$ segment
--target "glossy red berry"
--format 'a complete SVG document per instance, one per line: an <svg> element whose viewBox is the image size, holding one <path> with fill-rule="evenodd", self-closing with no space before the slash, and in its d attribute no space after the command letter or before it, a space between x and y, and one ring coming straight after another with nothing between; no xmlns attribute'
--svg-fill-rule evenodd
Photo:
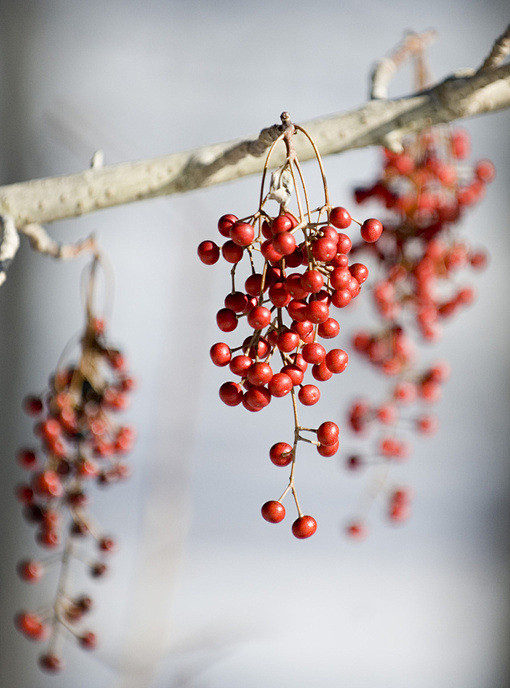
<svg viewBox="0 0 510 688"><path fill-rule="evenodd" d="M271 460L274 465L279 466L285 466L289 465L292 461L293 457L293 450L292 446L287 443L283 442L278 442L271 447L269 454Z"/></svg>
<svg viewBox="0 0 510 688"><path fill-rule="evenodd" d="M210 350L210 356L213 363L218 366L222 367L228 365L231 360L231 351L227 344L219 342L213 345Z"/></svg>
<svg viewBox="0 0 510 688"><path fill-rule="evenodd" d="M352 219L350 214L345 208L341 207L332 208L329 219L332 225L333 225L338 229L345 229L351 225Z"/></svg>
<svg viewBox="0 0 510 688"><path fill-rule="evenodd" d="M327 445L333 444L338 441L339 435L339 429L337 424L331 421L327 421L322 423L319 427L317 431L317 437L318 441L322 444Z"/></svg>
<svg viewBox="0 0 510 688"><path fill-rule="evenodd" d="M219 329L224 332L230 332L237 328L238 322L235 312L227 308L224 308L219 310L216 316L216 321Z"/></svg>
<svg viewBox="0 0 510 688"><path fill-rule="evenodd" d="M237 216L230 214L226 214L221 217L218 221L218 229L221 235L225 237L229 237L231 228L234 223L238 220Z"/></svg>
<svg viewBox="0 0 510 688"><path fill-rule="evenodd" d="M226 405L231 406L235 406L239 405L242 401L243 397L243 391L240 385L234 382L226 382L221 385L219 390L219 394L220 398Z"/></svg>
<svg viewBox="0 0 510 688"><path fill-rule="evenodd" d="M197 253L201 261L205 264L210 265L215 264L219 260L220 254L220 250L215 242L206 240L200 243L197 249Z"/></svg>
<svg viewBox="0 0 510 688"><path fill-rule="evenodd" d="M329 370L333 373L339 373L343 372L346 368L348 363L348 354L344 350L340 349L333 349L327 353L325 360L326 365Z"/></svg>
<svg viewBox="0 0 510 688"><path fill-rule="evenodd" d="M261 511L263 518L267 521L271 523L279 523L284 519L285 515L285 509L283 505L278 501L267 501L262 507Z"/></svg>
<svg viewBox="0 0 510 688"><path fill-rule="evenodd" d="M39 581L42 577L44 573L44 567L42 563L38 561L32 560L23 560L18 563L17 570L19 577L23 580L27 582L34 583Z"/></svg>
<svg viewBox="0 0 510 688"><path fill-rule="evenodd" d="M298 395L299 400L303 405L310 406L315 404L319 401L320 397L320 392L318 388L314 385L308 384L300 388Z"/></svg>
<svg viewBox="0 0 510 688"><path fill-rule="evenodd" d="M230 228L229 235L232 241L239 246L244 247L250 245L254 239L255 233L253 226L248 223L240 221L236 221Z"/></svg>
<svg viewBox="0 0 510 688"><path fill-rule="evenodd" d="M379 239L383 231L383 226L381 222L372 218L365 221L362 225L360 230L362 238L369 243L373 243Z"/></svg>
<svg viewBox="0 0 510 688"><path fill-rule="evenodd" d="M316 520L312 517L307 515L305 515L296 519L292 525L292 532L295 537L299 539L305 539L311 536L316 532L317 526Z"/></svg>

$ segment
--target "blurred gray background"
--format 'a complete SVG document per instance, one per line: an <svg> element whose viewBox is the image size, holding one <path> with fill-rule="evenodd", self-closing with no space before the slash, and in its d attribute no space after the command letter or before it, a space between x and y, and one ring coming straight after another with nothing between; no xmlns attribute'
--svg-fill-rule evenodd
<svg viewBox="0 0 510 688"><path fill-rule="evenodd" d="M304 449L296 470L302 508L316 517L320 528L311 540L299 542L290 535L290 522L273 528L259 517L260 504L282 493L288 471L274 467L267 458L269 445L291 437L291 403L277 400L258 416L220 405L216 391L226 377L208 361L209 346L225 338L216 328L214 316L230 286L225 262L208 269L196 259L196 244L216 235L216 219L225 212L248 215L258 204L258 179L250 178L204 191L117 208L51 226L52 237L69 241L96 231L116 270L116 296L109 334L126 352L140 385L126 418L138 426L133 478L127 483L95 494L93 510L107 531L118 535L122 544L108 579L94 584L76 572L76 590L90 590L99 603L90 623L102 640L97 653L87 654L68 642L64 652L68 669L56 678L44 675L35 667L38 650L13 629L12 618L20 607L37 607L54 592L52 576L34 589L16 580L15 565L21 557L41 555L12 495L23 474L14 460L18 446L32 443L31 424L20 411L21 400L30 391L42 391L66 342L83 325L78 283L85 259L63 265L22 248L0 292L0 435L2 439L1 647L0 684L4 688L172 688L256 688L269 684L298 687L497 688L508 685L509 348L509 112L466 122L473 139L473 159L491 157L499 172L483 203L470 212L460 232L476 245L487 245L492 256L487 272L464 278L477 288L478 300L447 328L441 344L424 350L423 362L448 357L453 372L438 408L441 422L438 436L417 442L414 457L394 471L393 480L414 486L413 519L402 528L387 525L382 502L372 508L369 540L358 544L345 540L342 530L369 484L369 475L347 475L339 459L325 460ZM107 164L158 155L258 132L288 110L297 122L360 105L367 97L370 67L400 40L405 29L437 29L440 38L429 54L432 71L437 80L456 69L477 66L510 19L506 2L353 2L156 2L73 0L28 2L0 1L0 183L84 170L95 150L103 148ZM340 420L351 397L383 390L384 383L353 357L347 373L323 387L323 401L302 414L312 428L326 418ZM353 208L352 185L374 180L380 152L366 149L325 160L333 202ZM355 323L370 321L366 304L342 316L341 344L347 345ZM408 92L412 72L406 67L392 85L391 95Z"/></svg>

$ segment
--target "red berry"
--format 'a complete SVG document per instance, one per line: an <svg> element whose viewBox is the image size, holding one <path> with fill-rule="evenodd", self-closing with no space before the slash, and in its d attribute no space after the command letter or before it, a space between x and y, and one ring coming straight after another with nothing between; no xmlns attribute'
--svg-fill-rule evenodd
<svg viewBox="0 0 510 688"><path fill-rule="evenodd" d="M331 421L327 421L322 423L319 427L317 431L317 437L318 441L322 444L327 445L333 444L338 441L339 433L339 429L337 424Z"/></svg>
<svg viewBox="0 0 510 688"><path fill-rule="evenodd" d="M223 244L221 251L224 258L227 262L232 263L238 263L242 259L243 255L243 248L234 243L231 239Z"/></svg>
<svg viewBox="0 0 510 688"><path fill-rule="evenodd" d="M317 450L320 455L326 457L330 457L334 455L338 451L339 447L339 442L337 441L332 444L320 444L317 446Z"/></svg>
<svg viewBox="0 0 510 688"><path fill-rule="evenodd" d="M477 163L475 169L475 174L478 179L486 183L490 183L495 177L495 168L491 161L487 160L482 160Z"/></svg>
<svg viewBox="0 0 510 688"><path fill-rule="evenodd" d="M216 316L216 321L219 329L224 332L230 332L237 328L238 322L235 312L227 308L224 308L219 310Z"/></svg>
<svg viewBox="0 0 510 688"><path fill-rule="evenodd" d="M350 214L345 208L341 207L332 208L330 215L329 220L336 228L340 229L344 229L350 226L352 219Z"/></svg>
<svg viewBox="0 0 510 688"><path fill-rule="evenodd" d="M32 640L44 640L47 634L47 629L42 620L37 614L28 612L20 612L15 619L16 626L25 636Z"/></svg>
<svg viewBox="0 0 510 688"><path fill-rule="evenodd" d="M357 281L360 285L364 283L368 277L368 268L364 264L360 263L354 263L349 267L349 271L351 274Z"/></svg>
<svg viewBox="0 0 510 688"><path fill-rule="evenodd" d="M277 343L278 349L283 352L289 353L295 349L298 345L300 340L300 336L295 332L289 330L282 332L278 335Z"/></svg>
<svg viewBox="0 0 510 688"><path fill-rule="evenodd" d="M368 243L372 243L378 240L381 235L383 230L383 226L380 221L372 218L365 221L362 225L360 230L362 238Z"/></svg>
<svg viewBox="0 0 510 688"><path fill-rule="evenodd" d="M340 328L339 324L335 319L330 317L324 322L319 324L318 329L318 335L323 338L332 338L336 337L339 333Z"/></svg>
<svg viewBox="0 0 510 688"><path fill-rule="evenodd" d="M318 293L323 288L324 284L324 279L322 275L319 271L315 270L307 270L301 277L301 284L304 289L308 292L313 293Z"/></svg>
<svg viewBox="0 0 510 688"><path fill-rule="evenodd" d="M333 373L340 373L344 371L347 366L348 362L348 354L344 351L340 349L332 349L326 356L325 361L327 368Z"/></svg>
<svg viewBox="0 0 510 688"><path fill-rule="evenodd" d="M326 350L320 343L312 342L305 345L302 350L302 355L304 359L307 363L314 364L320 364L324 359L326 355Z"/></svg>
<svg viewBox="0 0 510 688"><path fill-rule="evenodd" d="M349 236L343 233L339 233L338 238L337 249L339 254L344 254L344 255L349 253L352 247L352 242Z"/></svg>
<svg viewBox="0 0 510 688"><path fill-rule="evenodd" d="M95 649L97 645L97 639L96 635L92 632L87 632L78 638L81 646L85 649Z"/></svg>
<svg viewBox="0 0 510 688"><path fill-rule="evenodd" d="M235 406L239 405L242 401L243 397L243 391L240 385L234 382L229 381L222 384L219 390L219 394L220 398L226 405L231 406Z"/></svg>
<svg viewBox="0 0 510 688"><path fill-rule="evenodd" d="M279 466L285 466L289 465L292 461L293 457L293 448L288 443L282 442L278 442L271 447L269 454L271 460L274 465Z"/></svg>
<svg viewBox="0 0 510 688"><path fill-rule="evenodd" d="M299 385L302 383L304 376L304 372L297 365L291 364L283 366L280 372L285 374L289 376L292 381L294 386Z"/></svg>
<svg viewBox="0 0 510 688"><path fill-rule="evenodd" d="M35 468L37 464L37 457L34 451L27 449L23 449L18 452L18 461L20 465L24 468L28 470Z"/></svg>
<svg viewBox="0 0 510 688"><path fill-rule="evenodd" d="M243 355L236 355L231 361L229 367L232 373L241 377L245 377L247 371L252 365L253 361L249 356Z"/></svg>
<svg viewBox="0 0 510 688"><path fill-rule="evenodd" d="M320 397L320 392L318 388L314 385L308 384L300 388L298 395L299 400L303 405L310 406L315 404L319 401Z"/></svg>
<svg viewBox="0 0 510 688"><path fill-rule="evenodd" d="M347 525L346 530L347 535L351 538L355 540L361 540L365 538L367 534L367 530L365 524L360 521L354 521Z"/></svg>
<svg viewBox="0 0 510 688"><path fill-rule="evenodd" d="M51 470L47 470L37 474L33 477L32 485L34 492L45 497L54 498L60 497L63 493L63 487L60 478L56 472Z"/></svg>
<svg viewBox="0 0 510 688"><path fill-rule="evenodd" d="M296 241L293 235L289 232L283 232L276 235L273 240L273 245L276 250L284 256L289 256L295 251L296 247Z"/></svg>
<svg viewBox="0 0 510 688"><path fill-rule="evenodd" d="M228 365L231 359L231 351L227 344L219 342L213 345L210 350L210 356L213 363L217 366L222 367Z"/></svg>
<svg viewBox="0 0 510 688"><path fill-rule="evenodd" d="M272 239L270 239L263 242L261 246L261 252L265 259L272 263L279 262L283 258L283 254L278 251L275 246Z"/></svg>
<svg viewBox="0 0 510 688"><path fill-rule="evenodd" d="M314 257L318 260L322 262L329 262L336 255L337 251L337 243L331 239L326 237L323 237L318 239L313 243L312 248L312 253Z"/></svg>
<svg viewBox="0 0 510 688"><path fill-rule="evenodd" d="M315 324L319 324L326 321L329 317L329 308L328 304L323 301L314 300L309 303L306 308L306 315L308 320Z"/></svg>
<svg viewBox="0 0 510 688"><path fill-rule="evenodd" d="M47 653L40 656L38 661L41 668L46 671L50 673L58 673L63 669L64 665L63 661L58 655L51 653Z"/></svg>
<svg viewBox="0 0 510 688"><path fill-rule="evenodd" d="M18 563L17 570L18 576L23 580L27 582L34 583L40 580L44 572L44 567L42 563L38 561L32 560L23 560Z"/></svg>
<svg viewBox="0 0 510 688"><path fill-rule="evenodd" d="M324 360L319 364L314 364L312 368L312 374L314 378L318 381L326 381L330 379L334 374L327 368L327 366Z"/></svg>
<svg viewBox="0 0 510 688"><path fill-rule="evenodd" d="M268 501L262 506L261 511L263 518L267 521L271 523L279 523L284 519L285 515L285 509L283 505L278 501Z"/></svg>
<svg viewBox="0 0 510 688"><path fill-rule="evenodd" d="M287 374L283 373L276 373L269 382L268 387L269 391L272 396L278 397L282 397L288 394L291 390L293 386L292 380Z"/></svg>
<svg viewBox="0 0 510 688"><path fill-rule="evenodd" d="M238 220L237 216L230 214L226 214L221 217L218 221L218 229L221 235L225 237L229 237L230 229L234 223Z"/></svg>
<svg viewBox="0 0 510 688"><path fill-rule="evenodd" d="M272 233L275 235L291 230L295 225L292 220L290 216L284 214L277 217L273 219L271 226Z"/></svg>
<svg viewBox="0 0 510 688"><path fill-rule="evenodd" d="M235 291L229 294L225 297L225 307L230 309L237 313L243 313L247 305L248 301L248 297L242 292Z"/></svg>
<svg viewBox="0 0 510 688"><path fill-rule="evenodd" d="M37 415L41 413L43 409L43 402L39 397L35 396L27 396L23 401L23 407L26 413L33 416Z"/></svg>
<svg viewBox="0 0 510 688"><path fill-rule="evenodd" d="M232 241L239 246L244 247L250 245L254 238L255 234L253 226L248 223L240 221L236 221L230 228L229 235Z"/></svg>
<svg viewBox="0 0 510 688"><path fill-rule="evenodd" d="M215 264L219 260L220 254L220 250L217 244L212 241L207 240L200 243L197 249L197 253L201 261L205 264L210 265Z"/></svg>
<svg viewBox="0 0 510 688"><path fill-rule="evenodd" d="M315 533L317 528L317 524L314 518L307 515L305 515L300 517L295 520L292 526L292 532L295 537L299 539L305 539L311 536Z"/></svg>
<svg viewBox="0 0 510 688"><path fill-rule="evenodd" d="M261 386L267 384L271 380L273 376L273 372L269 364L262 362L256 362L251 365L247 372L247 378L251 384L257 386Z"/></svg>
<svg viewBox="0 0 510 688"><path fill-rule="evenodd" d="M253 386L245 392L243 399L243 404L248 410L255 411L261 410L269 404L271 400L271 396L268 390L262 386Z"/></svg>
<svg viewBox="0 0 510 688"><path fill-rule="evenodd" d="M269 325L271 321L271 314L270 310L263 306L257 306L249 312L247 317L249 325L254 329L257 330L263 329Z"/></svg>

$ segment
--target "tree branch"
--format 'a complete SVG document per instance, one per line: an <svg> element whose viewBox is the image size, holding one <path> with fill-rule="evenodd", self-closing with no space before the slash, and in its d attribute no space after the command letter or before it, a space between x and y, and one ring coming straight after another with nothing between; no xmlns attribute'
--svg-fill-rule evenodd
<svg viewBox="0 0 510 688"><path fill-rule="evenodd" d="M282 132L282 125L275 125L263 130L255 139L243 139L217 144L153 159L103 167L99 164L79 174L28 181L0 187L0 214L13 216L17 228L32 223L47 223L130 202L188 191L230 181L248 175L261 172L263 165L262 155ZM451 76L430 88L404 98L374 100L351 112L329 116L304 123L322 155L375 145L390 146L397 150L401 137L429 126L499 110L510 106L510 64L501 64L508 47L508 29L496 43L487 59L477 72L471 70ZM313 151L303 136L296 136L295 147L300 160L305 160L313 156ZM275 155L274 165L283 164L283 152Z"/></svg>

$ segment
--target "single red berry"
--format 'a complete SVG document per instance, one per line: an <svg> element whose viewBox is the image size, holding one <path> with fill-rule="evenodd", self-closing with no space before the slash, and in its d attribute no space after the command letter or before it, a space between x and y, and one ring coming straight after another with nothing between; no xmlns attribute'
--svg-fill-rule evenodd
<svg viewBox="0 0 510 688"><path fill-rule="evenodd" d="M269 290L269 297L272 303L276 306L280 308L286 307L291 300L291 296L289 292L285 283L280 282L271 286Z"/></svg>
<svg viewBox="0 0 510 688"><path fill-rule="evenodd" d="M296 241L293 235L289 232L284 231L276 235L272 241L274 248L280 253L284 256L289 256L295 251L296 247Z"/></svg>
<svg viewBox="0 0 510 688"><path fill-rule="evenodd" d="M349 253L352 247L352 242L349 236L343 233L339 233L338 238L337 249L339 254L345 255ZM342 267L342 265L339 266Z"/></svg>
<svg viewBox="0 0 510 688"><path fill-rule="evenodd" d="M258 273L254 273L247 278L245 282L245 289L247 293L251 296L259 296L262 289L263 274ZM269 286L266 280L265 285L264 284L266 290Z"/></svg>
<svg viewBox="0 0 510 688"><path fill-rule="evenodd" d="M292 381L294 386L299 385L302 383L304 376L304 371L300 369L297 365L293 364L287 364L281 368L280 372L285 374L289 376Z"/></svg>
<svg viewBox="0 0 510 688"><path fill-rule="evenodd" d="M339 323L335 319L330 317L324 322L319 324L318 329L318 335L322 338L332 338L336 337L339 333L340 329Z"/></svg>
<svg viewBox="0 0 510 688"><path fill-rule="evenodd" d="M324 279L322 275L319 271L315 270L307 270L301 277L301 284L303 288L308 292L313 293L318 293L324 286Z"/></svg>
<svg viewBox="0 0 510 688"><path fill-rule="evenodd" d="M248 223L240 221L236 221L231 227L229 233L230 239L239 246L245 247L251 244L254 238L255 234L253 226Z"/></svg>
<svg viewBox="0 0 510 688"><path fill-rule="evenodd" d="M289 353L295 349L298 345L300 340L300 336L295 332L288 330L282 332L278 335L277 344L279 350L286 353Z"/></svg>
<svg viewBox="0 0 510 688"><path fill-rule="evenodd" d="M320 364L325 358L326 354L326 350L320 343L316 342L312 342L305 345L302 350L302 355L304 359L307 363L314 364Z"/></svg>
<svg viewBox="0 0 510 688"><path fill-rule="evenodd" d="M332 297L332 304L338 308L342 308L348 305L353 298L351 292L346 288L342 288L333 292Z"/></svg>
<svg viewBox="0 0 510 688"><path fill-rule="evenodd" d="M278 501L268 501L262 506L261 511L263 518L267 521L271 523L279 523L284 519L285 515L285 509L283 505Z"/></svg>
<svg viewBox="0 0 510 688"><path fill-rule="evenodd" d="M308 320L315 324L319 324L325 322L329 317L329 308L328 304L323 301L313 300L307 305L306 310L306 315Z"/></svg>
<svg viewBox="0 0 510 688"><path fill-rule="evenodd" d="M230 229L234 223L238 220L237 216L230 214L226 214L221 217L218 221L218 229L221 235L225 237L229 237Z"/></svg>
<svg viewBox="0 0 510 688"><path fill-rule="evenodd" d="M272 263L277 263L283 258L283 254L278 251L275 246L272 239L267 239L261 246L261 253L265 259Z"/></svg>
<svg viewBox="0 0 510 688"><path fill-rule="evenodd" d="M18 563L17 570L19 577L23 580L27 582L34 583L40 580L44 573L44 567L42 563L38 561L32 560L23 560Z"/></svg>
<svg viewBox="0 0 510 688"><path fill-rule="evenodd" d="M90 575L95 578L101 577L105 575L107 572L107 567L105 564L98 562L99 563L92 564L89 568Z"/></svg>
<svg viewBox="0 0 510 688"><path fill-rule="evenodd" d="M243 255L243 248L234 243L232 240L228 240L228 241L224 243L221 250L223 257L227 262L232 263L238 263L242 259Z"/></svg>
<svg viewBox="0 0 510 688"><path fill-rule="evenodd" d="M328 369L333 373L340 373L344 371L347 366L348 362L348 354L344 350L338 349L333 349L326 354L325 362Z"/></svg>
<svg viewBox="0 0 510 688"><path fill-rule="evenodd" d="M227 308L222 308L217 312L216 319L217 325L220 330L224 332L230 332L237 328L238 322L235 312Z"/></svg>
<svg viewBox="0 0 510 688"><path fill-rule="evenodd" d="M354 521L347 525L346 530L347 535L351 538L355 540L361 540L365 538L367 534L367 530L365 524L360 521Z"/></svg>
<svg viewBox="0 0 510 688"><path fill-rule="evenodd" d="M222 384L219 390L219 394L220 398L226 405L231 406L235 406L239 405L242 401L243 397L243 391L240 385L234 382L229 381Z"/></svg>
<svg viewBox="0 0 510 688"><path fill-rule="evenodd" d="M283 442L278 442L271 447L269 454L271 460L274 465L279 466L285 466L289 465L292 461L293 457L293 450L292 446L287 443Z"/></svg>
<svg viewBox="0 0 510 688"><path fill-rule="evenodd" d="M30 470L36 467L37 463L37 457L34 451L27 449L23 449L18 452L18 461L21 466L26 469Z"/></svg>
<svg viewBox="0 0 510 688"><path fill-rule="evenodd" d="M330 379L334 374L328 369L325 361L323 361L319 364L314 364L312 368L312 374L314 378L318 381L326 381Z"/></svg>
<svg viewBox="0 0 510 688"><path fill-rule="evenodd" d="M247 305L248 301L248 297L242 292L235 291L230 293L226 296L224 301L225 307L230 309L237 313L243 313Z"/></svg>
<svg viewBox="0 0 510 688"><path fill-rule="evenodd" d="M293 386L292 380L289 376L284 373L276 373L269 382L268 387L269 391L272 396L278 397L282 397L288 394L291 390Z"/></svg>
<svg viewBox="0 0 510 688"><path fill-rule="evenodd" d="M271 314L270 310L263 306L257 306L249 312L247 317L249 325L255 330L259 330L264 328L268 326L271 321Z"/></svg>
<svg viewBox="0 0 510 688"><path fill-rule="evenodd" d="M231 351L227 344L219 342L213 345L210 350L210 356L213 363L218 366L222 367L228 365L231 360Z"/></svg>
<svg viewBox="0 0 510 688"><path fill-rule="evenodd" d="M51 470L47 470L40 473L35 474L32 481L32 487L35 493L39 494L45 497L54 498L60 497L63 493L63 487L60 478L56 472Z"/></svg>
<svg viewBox="0 0 510 688"><path fill-rule="evenodd" d="M478 179L486 183L490 183L495 177L495 168L492 162L488 160L482 160L477 163L475 167L475 174Z"/></svg>
<svg viewBox="0 0 510 688"><path fill-rule="evenodd" d="M210 265L215 264L219 260L220 254L220 250L217 244L212 241L207 240L200 243L197 249L197 253L201 261L205 264Z"/></svg>
<svg viewBox="0 0 510 688"><path fill-rule="evenodd" d="M275 235L291 230L295 225L289 215L284 214L277 217L273 219L271 226L272 233Z"/></svg>
<svg viewBox="0 0 510 688"><path fill-rule="evenodd" d="M381 235L383 230L383 226L381 222L372 218L365 221L362 225L360 230L362 238L368 243L372 243L378 240Z"/></svg>
<svg viewBox="0 0 510 688"><path fill-rule="evenodd" d="M28 639L40 641L44 640L47 634L47 629L40 616L35 613L27 612L20 612L15 619L16 626Z"/></svg>
<svg viewBox="0 0 510 688"><path fill-rule="evenodd" d="M364 264L360 263L354 263L349 267L349 271L351 274L357 281L360 285L364 283L368 277L368 268Z"/></svg>
<svg viewBox="0 0 510 688"><path fill-rule="evenodd" d="M82 648L91 650L97 648L97 638L94 633L89 631L85 633L79 637L79 643Z"/></svg>
<svg viewBox="0 0 510 688"><path fill-rule="evenodd" d="M35 416L41 413L43 409L43 403L40 397L32 395L26 397L23 401L23 407L26 413L30 415Z"/></svg>
<svg viewBox="0 0 510 688"><path fill-rule="evenodd" d="M312 517L308 515L304 515L296 519L292 525L292 532L295 537L299 539L305 539L311 536L316 532L317 526L316 520Z"/></svg>
<svg viewBox="0 0 510 688"><path fill-rule="evenodd" d="M256 386L261 386L267 384L271 380L273 376L273 372L270 365L266 363L262 362L256 362L251 365L247 372L247 378L249 382Z"/></svg>
<svg viewBox="0 0 510 688"><path fill-rule="evenodd" d="M333 444L338 441L339 433L339 429L337 424L331 421L324 421L319 427L317 431L317 438L320 443L324 445L328 445Z"/></svg>
<svg viewBox="0 0 510 688"><path fill-rule="evenodd" d="M312 246L312 253L315 259L322 262L329 262L336 255L337 251L337 242L329 238L325 237L321 237L314 242Z"/></svg>
<svg viewBox="0 0 510 688"><path fill-rule="evenodd" d="M245 392L243 399L243 404L248 410L255 411L261 410L269 404L271 400L271 394L264 386L253 386Z"/></svg>
<svg viewBox="0 0 510 688"><path fill-rule="evenodd" d="M329 219L332 225L339 229L344 229L350 226L352 219L350 214L345 208L341 207L332 208Z"/></svg>
<svg viewBox="0 0 510 688"><path fill-rule="evenodd" d="M64 665L63 660L57 655L53 653L47 653L40 656L38 660L40 668L50 673L58 673L63 669Z"/></svg>
<svg viewBox="0 0 510 688"><path fill-rule="evenodd" d="M229 367L232 373L241 377L245 377L247 371L252 365L253 361L249 356L243 355L236 355L231 361Z"/></svg>
<svg viewBox="0 0 510 688"><path fill-rule="evenodd" d="M117 544L113 538L105 536L99 539L98 544L99 549L103 552L111 553L111 552L115 551Z"/></svg>
<svg viewBox="0 0 510 688"><path fill-rule="evenodd" d="M300 388L298 395L299 400L303 405L310 406L315 404L319 401L320 397L320 392L318 388L314 385L308 384Z"/></svg>

